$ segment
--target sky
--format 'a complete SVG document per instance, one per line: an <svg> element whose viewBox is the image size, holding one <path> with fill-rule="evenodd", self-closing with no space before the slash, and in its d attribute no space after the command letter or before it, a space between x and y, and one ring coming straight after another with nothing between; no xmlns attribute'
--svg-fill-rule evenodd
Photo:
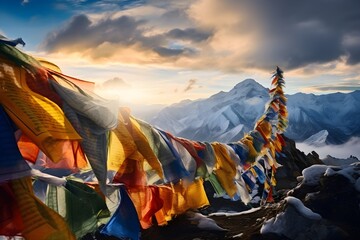
<svg viewBox="0 0 360 240"><path fill-rule="evenodd" d="M336 92L348 92L360 89L360 0L305 0L299 1L279 0L129 0L0 0L0 34L10 39L21 37L27 44L19 49L36 57L42 57L58 65L65 74L82 79L96 82L97 90L100 94L136 104L170 104L186 99L206 98L220 91L228 91L239 82L251 77L266 87L270 87L270 79L275 66L280 66L285 72L286 87L285 92L291 94L298 92L321 94Z"/></svg>

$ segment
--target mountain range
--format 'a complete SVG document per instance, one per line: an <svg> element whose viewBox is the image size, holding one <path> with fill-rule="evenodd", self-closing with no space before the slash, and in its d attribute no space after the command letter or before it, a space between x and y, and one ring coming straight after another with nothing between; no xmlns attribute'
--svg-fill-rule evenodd
<svg viewBox="0 0 360 240"><path fill-rule="evenodd" d="M269 99L268 89L264 87L252 79L246 79L238 84L228 92L220 92L206 99L194 100L186 100L166 107L161 110L151 119L145 119L152 124L172 133L177 136L200 141L212 141L229 142L236 141L243 137L245 133L253 129L255 123L262 114ZM291 95L286 95L288 99L287 105L289 113L289 125L285 135L297 142L304 142L315 145L330 144L341 144L346 142L352 137L360 137L360 90L349 93L337 93L322 95L299 93Z"/></svg>

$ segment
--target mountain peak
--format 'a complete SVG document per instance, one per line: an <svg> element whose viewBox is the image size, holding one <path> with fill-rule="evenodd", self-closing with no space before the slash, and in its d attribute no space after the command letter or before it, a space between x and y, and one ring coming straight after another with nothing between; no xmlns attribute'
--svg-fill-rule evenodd
<svg viewBox="0 0 360 240"><path fill-rule="evenodd" d="M253 79L245 79L245 80L239 83L230 91L230 95L235 95L244 97L248 98L257 97L263 97L268 96L267 89Z"/></svg>
<svg viewBox="0 0 360 240"><path fill-rule="evenodd" d="M251 78L247 79L246 79L242 81L236 85L235 85L234 89L239 89L252 87L256 87L261 86L260 84L253 79L249 79Z"/></svg>

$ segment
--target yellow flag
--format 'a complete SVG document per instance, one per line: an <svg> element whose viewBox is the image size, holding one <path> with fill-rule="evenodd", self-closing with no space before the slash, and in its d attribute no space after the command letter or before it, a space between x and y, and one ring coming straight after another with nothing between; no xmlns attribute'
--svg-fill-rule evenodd
<svg viewBox="0 0 360 240"><path fill-rule="evenodd" d="M65 240L63 239L71 240L75 240L75 236L70 230L64 219L57 213L53 210L48 207L37 198L33 195L31 181L30 176L25 178L17 179L11 181L11 186L13 190L19 209L24 224L24 228L22 235L25 239L32 240Z"/></svg>
<svg viewBox="0 0 360 240"><path fill-rule="evenodd" d="M199 178L194 180L194 182L189 183L182 181L176 184L170 184L167 186L159 186L160 196L164 203L162 209L155 214L157 221L159 225L164 225L173 218L171 217L181 214L190 209L197 209L209 205L209 202L205 190L203 186L203 179Z"/></svg>
<svg viewBox="0 0 360 240"><path fill-rule="evenodd" d="M214 150L214 154L216 161L215 168L214 166L214 171L221 185L229 196L233 197L237 191L237 188L234 181L236 174L236 167L235 163L230 157L229 153L227 149L223 144L219 143L212 143L212 146Z"/></svg>
<svg viewBox="0 0 360 240"><path fill-rule="evenodd" d="M118 123L116 128L110 132L110 138L108 156L108 163L107 161L108 169L111 170L118 171L123 163L124 163L125 159L129 158L137 149L136 145L132 137L128 131L125 125L121 120L121 116L119 113L119 118Z"/></svg>
<svg viewBox="0 0 360 240"><path fill-rule="evenodd" d="M80 140L81 138L72 126L64 114L60 107L48 99L30 90L26 83L26 70L16 66L1 58L0 59L0 102L10 117L19 128L54 162L60 161L64 152L69 149L64 149L64 142L71 140ZM31 81L37 81L34 77ZM28 74L28 77L33 76Z"/></svg>
<svg viewBox="0 0 360 240"><path fill-rule="evenodd" d="M140 153L144 156L145 159L149 164L156 172L160 177L162 179L164 178L163 171L159 160L151 148L147 138L141 130L139 123L134 119L130 118L131 123L133 127L132 130L132 135Z"/></svg>

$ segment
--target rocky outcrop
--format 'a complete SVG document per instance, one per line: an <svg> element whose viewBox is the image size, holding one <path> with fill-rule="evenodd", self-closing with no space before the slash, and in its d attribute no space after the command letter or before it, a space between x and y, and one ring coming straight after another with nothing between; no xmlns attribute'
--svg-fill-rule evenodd
<svg viewBox="0 0 360 240"><path fill-rule="evenodd" d="M266 221L264 223L260 230L261 236L257 239L268 239L270 236L276 239L309 240L328 240L332 239L334 240L347 239L348 237L347 233L337 226L330 223L319 214L315 213L311 210L303 205L303 204L299 199L292 197L286 197L282 204L283 211Z"/></svg>
<svg viewBox="0 0 360 240"><path fill-rule="evenodd" d="M307 155L303 152L296 148L296 143L292 140L283 135L286 142L286 146L284 147L282 152L277 159L278 163L282 164L282 167L278 168L276 174L277 183L276 190L285 189L289 189L294 188L297 184L297 177L301 176L302 170L315 164L323 164L319 157L317 153L313 151Z"/></svg>
<svg viewBox="0 0 360 240"><path fill-rule="evenodd" d="M294 190L288 193L304 201L304 204L315 212L319 214L330 223L342 229L347 235L347 239L358 239L354 236L360 236L360 163L355 163L350 165L341 167L329 166L322 167L322 171L318 165L311 167L317 171L315 171L307 177L305 172L303 180ZM312 178L310 185L306 178Z"/></svg>

